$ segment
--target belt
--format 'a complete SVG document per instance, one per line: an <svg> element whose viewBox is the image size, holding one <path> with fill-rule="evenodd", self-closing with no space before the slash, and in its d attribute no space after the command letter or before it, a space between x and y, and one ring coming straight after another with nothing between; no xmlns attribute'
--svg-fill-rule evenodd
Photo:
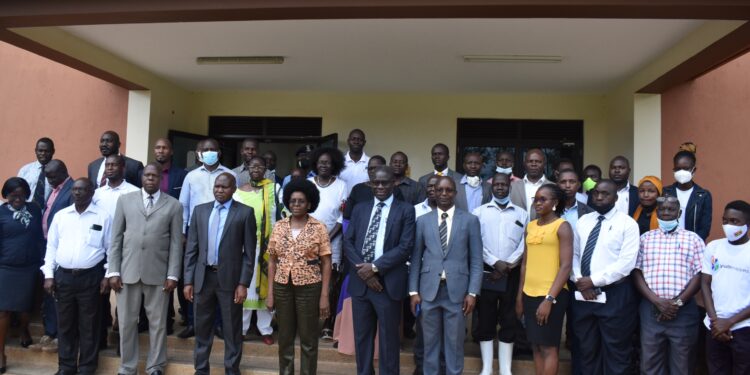
<svg viewBox="0 0 750 375"><path fill-rule="evenodd" d="M219 268L217 265L207 265L206 268L207 271L214 272L218 272Z"/></svg>
<svg viewBox="0 0 750 375"><path fill-rule="evenodd" d="M60 267L57 268L61 272L73 275L74 276L82 275L99 268L98 266L94 266L94 267L82 269L71 269Z"/></svg>

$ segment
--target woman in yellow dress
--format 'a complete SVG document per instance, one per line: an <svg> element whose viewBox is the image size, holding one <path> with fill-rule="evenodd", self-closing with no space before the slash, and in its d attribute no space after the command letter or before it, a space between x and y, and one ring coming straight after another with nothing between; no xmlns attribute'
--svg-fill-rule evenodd
<svg viewBox="0 0 750 375"><path fill-rule="evenodd" d="M254 156L249 163L250 175L250 182L238 188L232 198L237 201L253 208L256 220L257 234L258 241L256 251L255 268L251 284L248 288L248 296L243 305L243 333L247 332L250 327L253 310L257 315L257 327L265 344L270 345L274 343L271 324L273 316L266 308L265 300L268 294L268 257L267 248L273 226L276 221L278 187L276 183L268 179L264 178L266 167L264 158Z"/></svg>
<svg viewBox="0 0 750 375"><path fill-rule="evenodd" d="M537 374L557 374L559 362L558 358L562 327L566 309L569 302L569 293L566 286L572 267L573 243L573 232L571 226L561 216L564 210L565 194L557 185L550 184L539 187L534 198L533 207L536 211L538 219L528 223L526 237L526 248L524 252L519 289L516 305L516 312L519 317L523 317L528 340L531 344Z"/></svg>

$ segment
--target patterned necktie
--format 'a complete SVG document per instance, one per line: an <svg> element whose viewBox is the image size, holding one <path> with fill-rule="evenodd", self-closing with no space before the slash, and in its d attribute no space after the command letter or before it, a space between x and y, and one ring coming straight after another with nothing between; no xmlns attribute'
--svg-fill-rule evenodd
<svg viewBox="0 0 750 375"><path fill-rule="evenodd" d="M439 172L437 172L436 175L439 176L444 176L443 172L441 171Z"/></svg>
<svg viewBox="0 0 750 375"><path fill-rule="evenodd" d="M590 276L591 272L590 267L591 260L593 253L595 247L600 233L602 222L605 218L604 216L600 215L597 219L598 221L588 237L582 257L581 262L581 274L585 277Z"/></svg>
<svg viewBox="0 0 750 375"><path fill-rule="evenodd" d="M374 260L375 250L377 240L377 236L379 229L382 213L382 209L386 204L383 202L379 202L375 213L371 221L367 231L366 236L364 240L363 251L363 261L366 263L370 263Z"/></svg>
<svg viewBox="0 0 750 375"><path fill-rule="evenodd" d="M210 224L208 236L207 263L210 265L218 265L218 247L220 240L219 235L220 237L219 228L221 219L221 215L222 211L225 207L221 205L215 208L216 212Z"/></svg>
<svg viewBox="0 0 750 375"><path fill-rule="evenodd" d="M33 196L33 200L38 203L40 207L45 208L45 194L46 182L44 170L44 166L42 166L39 175Z"/></svg>
<svg viewBox="0 0 750 375"><path fill-rule="evenodd" d="M148 198L148 200L146 208L146 213L149 214L150 214L153 208L154 200L154 199L153 195L149 195Z"/></svg>
<svg viewBox="0 0 750 375"><path fill-rule="evenodd" d="M439 226L439 231L443 254L444 256L447 252L448 246L448 232L447 223L448 213L443 212L441 216L442 221Z"/></svg>

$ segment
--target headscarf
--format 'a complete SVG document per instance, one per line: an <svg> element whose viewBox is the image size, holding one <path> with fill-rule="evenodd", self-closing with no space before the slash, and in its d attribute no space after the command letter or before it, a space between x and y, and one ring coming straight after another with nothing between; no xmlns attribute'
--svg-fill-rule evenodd
<svg viewBox="0 0 750 375"><path fill-rule="evenodd" d="M685 142L680 145L679 148L680 151L686 151L690 152L694 154L697 152L697 146L692 142Z"/></svg>
<svg viewBox="0 0 750 375"><path fill-rule="evenodd" d="M649 182L653 184L656 188L659 196L661 196L663 191L663 186L661 181L658 177L654 176L644 176L638 183L639 188L644 182ZM649 228L652 230L659 228L657 217L658 215L652 213L650 220ZM643 205L639 204L634 213L633 218L637 221L643 211Z"/></svg>

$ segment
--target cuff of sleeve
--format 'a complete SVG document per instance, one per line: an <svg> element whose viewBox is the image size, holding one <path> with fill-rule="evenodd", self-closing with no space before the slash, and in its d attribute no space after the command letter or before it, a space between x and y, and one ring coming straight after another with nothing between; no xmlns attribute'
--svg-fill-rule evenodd
<svg viewBox="0 0 750 375"><path fill-rule="evenodd" d="M105 278L118 277L119 277L122 275L118 272L110 272L112 273L107 273L105 274Z"/></svg>
<svg viewBox="0 0 750 375"><path fill-rule="evenodd" d="M590 276L592 282L595 287L600 287L608 285L608 284L605 279L601 276L597 275L596 276L592 275L593 276Z"/></svg>
<svg viewBox="0 0 750 375"><path fill-rule="evenodd" d="M414 296L418 295L418 292L414 291L410 291L412 292L409 292L409 296Z"/></svg>
<svg viewBox="0 0 750 375"><path fill-rule="evenodd" d="M175 281L179 281L179 279L177 277L173 276L168 276L167 279Z"/></svg>
<svg viewBox="0 0 750 375"><path fill-rule="evenodd" d="M45 270L43 271L45 279L52 279L54 278L54 274L53 271L49 270Z"/></svg>
<svg viewBox="0 0 750 375"><path fill-rule="evenodd" d="M477 294L473 293L468 293L469 296L476 298Z"/></svg>

